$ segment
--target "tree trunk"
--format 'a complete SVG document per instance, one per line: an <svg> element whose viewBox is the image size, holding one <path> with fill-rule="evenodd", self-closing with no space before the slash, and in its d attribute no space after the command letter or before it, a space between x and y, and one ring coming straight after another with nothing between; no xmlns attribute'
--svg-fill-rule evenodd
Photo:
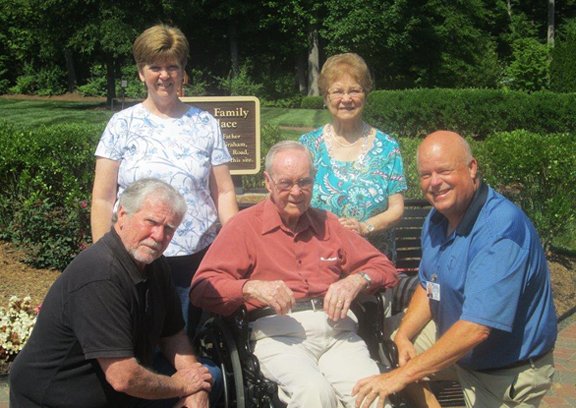
<svg viewBox="0 0 576 408"><path fill-rule="evenodd" d="M307 58L305 52L298 52L296 59L297 59L296 64L296 72L299 90L300 95L307 95L307 74L306 70L307 64Z"/></svg>
<svg viewBox="0 0 576 408"><path fill-rule="evenodd" d="M72 51L66 47L64 50L64 54L66 66L67 76L67 91L71 93L75 91L76 86L77 82L77 79Z"/></svg>
<svg viewBox="0 0 576 408"><path fill-rule="evenodd" d="M315 96L319 95L318 80L320 71L319 54L319 41L317 28L313 27L309 34L309 41L310 47L308 57L308 96Z"/></svg>
<svg viewBox="0 0 576 408"><path fill-rule="evenodd" d="M511 22L512 19L512 8L511 1L509 0L507 0L507 12Z"/></svg>
<svg viewBox="0 0 576 408"><path fill-rule="evenodd" d="M236 24L232 21L228 26L230 53L231 67L233 76L237 75L239 71L239 54L238 37Z"/></svg>
<svg viewBox="0 0 576 408"><path fill-rule="evenodd" d="M548 23L547 38L547 42L548 46L552 47L554 46L555 28L555 0L548 0Z"/></svg>
<svg viewBox="0 0 576 408"><path fill-rule="evenodd" d="M106 63L107 79L107 105L112 106L113 102L116 97L115 86L115 75L116 73L114 60L111 58L109 58Z"/></svg>

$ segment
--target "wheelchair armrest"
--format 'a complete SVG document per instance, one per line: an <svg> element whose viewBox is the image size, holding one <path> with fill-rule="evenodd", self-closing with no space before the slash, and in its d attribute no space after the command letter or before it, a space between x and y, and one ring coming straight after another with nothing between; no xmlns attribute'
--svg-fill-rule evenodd
<svg viewBox="0 0 576 408"><path fill-rule="evenodd" d="M391 333L387 332L385 325L386 319L390 318L395 315L402 312L407 306L419 282L418 275L409 276L402 274L400 278L398 285L386 289L375 294L377 303L375 316L377 321L372 325L374 332L376 347L376 352L372 351L383 366L384 370L398 367L398 352L395 343L390 339Z"/></svg>

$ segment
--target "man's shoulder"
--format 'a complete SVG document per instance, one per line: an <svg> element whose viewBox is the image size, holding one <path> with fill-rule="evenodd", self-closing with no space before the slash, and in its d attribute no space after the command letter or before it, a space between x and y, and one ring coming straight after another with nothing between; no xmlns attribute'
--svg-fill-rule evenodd
<svg viewBox="0 0 576 408"><path fill-rule="evenodd" d="M496 227L501 227L514 222L524 222L528 219L522 209L509 199L492 188L489 188L487 199L483 207L481 214L485 222L492 224Z"/></svg>
<svg viewBox="0 0 576 408"><path fill-rule="evenodd" d="M260 224L264 216L265 203L268 199L267 198L261 201L243 209L233 216L222 228L218 235L226 234L230 231L235 231L239 229L243 229L249 226L253 227Z"/></svg>
<svg viewBox="0 0 576 408"><path fill-rule="evenodd" d="M85 284L91 282L110 279L111 275L118 269L114 266L120 264L112 250L106 236L101 239L77 255L64 270L62 274L66 279L79 285Z"/></svg>
<svg viewBox="0 0 576 408"><path fill-rule="evenodd" d="M509 239L518 243L518 245L523 246L535 239L539 239L539 235L532 222L522 209L512 201L496 191L492 189L490 189L486 202L480 214L480 218L475 229L477 234L481 234L491 240L498 239Z"/></svg>
<svg viewBox="0 0 576 408"><path fill-rule="evenodd" d="M266 203L269 199L268 196L262 200L247 207L238 212L231 220L238 222L244 222L246 221L262 215L265 209Z"/></svg>

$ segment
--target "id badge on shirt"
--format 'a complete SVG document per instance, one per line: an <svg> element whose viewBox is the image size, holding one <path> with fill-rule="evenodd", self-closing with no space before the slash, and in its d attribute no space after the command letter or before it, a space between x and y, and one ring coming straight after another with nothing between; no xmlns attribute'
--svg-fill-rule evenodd
<svg viewBox="0 0 576 408"><path fill-rule="evenodd" d="M429 299L437 301L440 301L440 285L437 283L433 281L426 281L426 292ZM434 274L433 276L433 280L436 280Z"/></svg>

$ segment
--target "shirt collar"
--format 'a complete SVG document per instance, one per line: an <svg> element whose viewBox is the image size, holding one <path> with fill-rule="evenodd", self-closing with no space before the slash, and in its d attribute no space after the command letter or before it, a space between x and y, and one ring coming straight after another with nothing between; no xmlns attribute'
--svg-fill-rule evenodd
<svg viewBox="0 0 576 408"><path fill-rule="evenodd" d="M262 225L261 234L263 235L279 228L281 229L288 230L284 225L277 208L269 196L263 204L264 206L262 217ZM295 231L291 231L292 233L297 234L310 228L317 234L324 230L322 222L318 217L313 217L313 208L309 208L300 218L296 227Z"/></svg>
<svg viewBox="0 0 576 408"><path fill-rule="evenodd" d="M113 254L124 267L131 279L135 284L147 280L150 265L146 265L144 271L141 271L132 257L126 249L120 237L113 227L105 240L108 247L112 250Z"/></svg>
<svg viewBox="0 0 576 408"><path fill-rule="evenodd" d="M479 187L476 191L463 217L459 223L455 231L456 234L465 236L470 233L487 199L488 193L488 187L485 183L481 181ZM432 223L437 224L446 221L446 217L436 210L434 210L431 219Z"/></svg>

